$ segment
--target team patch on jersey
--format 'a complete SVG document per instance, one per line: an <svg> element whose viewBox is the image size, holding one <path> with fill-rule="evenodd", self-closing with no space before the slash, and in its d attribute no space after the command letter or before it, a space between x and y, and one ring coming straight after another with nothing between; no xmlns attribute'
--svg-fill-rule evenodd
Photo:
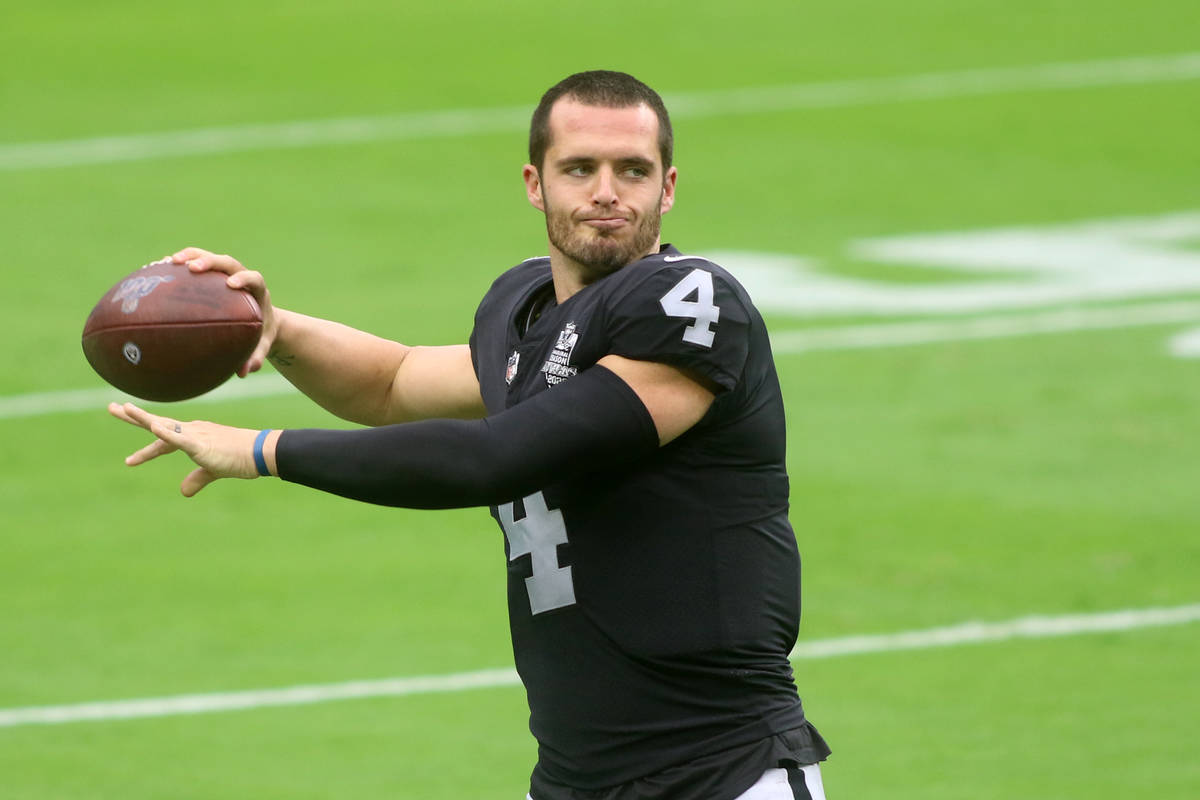
<svg viewBox="0 0 1200 800"><path fill-rule="evenodd" d="M511 385L517 374L519 366L519 352L514 350L509 357L505 374L505 380L507 385Z"/></svg>
<svg viewBox="0 0 1200 800"><path fill-rule="evenodd" d="M576 331L576 326L574 321L566 324L560 333L553 349L540 371L545 374L548 385L553 386L577 374L578 368L569 364L574 349L578 341L579 335Z"/></svg>

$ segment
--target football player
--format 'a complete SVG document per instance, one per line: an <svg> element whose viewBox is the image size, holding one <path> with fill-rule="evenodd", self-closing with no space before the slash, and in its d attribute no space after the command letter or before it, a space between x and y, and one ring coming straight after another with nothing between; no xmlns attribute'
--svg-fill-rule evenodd
<svg viewBox="0 0 1200 800"><path fill-rule="evenodd" d="M830 750L804 714L789 661L800 617L800 562L788 512L784 408L765 325L743 287L719 265L660 241L661 218L674 204L677 176L670 119L658 94L623 72L595 71L573 75L547 91L533 116L524 182L529 202L545 214L549 255L524 261L498 277L477 308L469 345L415 348L273 306L262 276L229 257L190 247L173 256L193 270L227 272L229 286L250 290L264 311L264 337L240 374L256 371L267 357L300 390L337 415L369 426L358 430L247 430L155 416L131 404L109 407L114 416L152 431L157 439L125 460L133 466L179 448L198 464L181 486L189 497L217 478L268 475L367 502L419 508L489 506L506 539L510 623L516 665L528 693L531 729L539 746L528 795L533 800L776 800L824 797L819 766Z"/></svg>

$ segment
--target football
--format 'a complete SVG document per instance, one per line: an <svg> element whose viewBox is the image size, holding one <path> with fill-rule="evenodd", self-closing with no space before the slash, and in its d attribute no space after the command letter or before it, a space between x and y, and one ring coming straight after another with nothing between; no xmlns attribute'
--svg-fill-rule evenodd
<svg viewBox="0 0 1200 800"><path fill-rule="evenodd" d="M124 278L103 295L86 320L82 336L82 348L91 367L112 386L138 398L153 401L177 401L199 396L227 381L247 359L259 341L263 318L258 304L248 292L227 287L227 274L215 272L195 273L166 259L148 264Z"/></svg>

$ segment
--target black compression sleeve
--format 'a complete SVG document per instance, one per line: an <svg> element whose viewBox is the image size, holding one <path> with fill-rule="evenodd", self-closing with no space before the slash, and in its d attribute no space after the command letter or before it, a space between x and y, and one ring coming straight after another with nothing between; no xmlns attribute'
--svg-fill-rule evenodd
<svg viewBox="0 0 1200 800"><path fill-rule="evenodd" d="M365 502L412 508L451 508L501 504L523 497L575 473L624 463L654 452L658 445L656 429L648 411L630 387L610 370L596 366L497 415L477 420L431 420L359 430L285 430L276 444L277 471L282 479Z"/></svg>

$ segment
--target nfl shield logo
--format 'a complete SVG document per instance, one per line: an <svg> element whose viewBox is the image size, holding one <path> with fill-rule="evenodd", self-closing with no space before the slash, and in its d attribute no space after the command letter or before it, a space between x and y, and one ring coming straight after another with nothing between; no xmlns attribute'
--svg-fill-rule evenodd
<svg viewBox="0 0 1200 800"><path fill-rule="evenodd" d="M508 360L505 376L506 385L511 385L517 374L519 363L519 352L514 350Z"/></svg>

